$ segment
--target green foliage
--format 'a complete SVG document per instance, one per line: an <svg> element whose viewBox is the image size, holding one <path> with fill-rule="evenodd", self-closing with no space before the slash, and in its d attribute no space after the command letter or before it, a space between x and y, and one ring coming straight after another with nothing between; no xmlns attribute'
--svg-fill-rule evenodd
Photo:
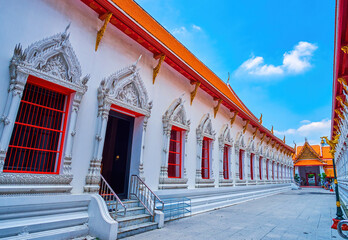
<svg viewBox="0 0 348 240"><path fill-rule="evenodd" d="M300 182L299 181L300 178L298 174L295 174L294 179L296 182Z"/></svg>

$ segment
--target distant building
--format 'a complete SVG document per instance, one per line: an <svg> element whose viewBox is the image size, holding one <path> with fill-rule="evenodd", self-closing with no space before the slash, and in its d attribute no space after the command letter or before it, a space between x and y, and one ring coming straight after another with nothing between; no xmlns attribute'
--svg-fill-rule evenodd
<svg viewBox="0 0 348 240"><path fill-rule="evenodd" d="M327 178L333 178L333 171L332 158L330 152L329 153L330 148L329 146L311 145L306 141L304 145L296 147L296 153L293 157L294 165L295 177L298 176L300 181L301 185L306 186L320 186L321 184L322 175L324 172Z"/></svg>

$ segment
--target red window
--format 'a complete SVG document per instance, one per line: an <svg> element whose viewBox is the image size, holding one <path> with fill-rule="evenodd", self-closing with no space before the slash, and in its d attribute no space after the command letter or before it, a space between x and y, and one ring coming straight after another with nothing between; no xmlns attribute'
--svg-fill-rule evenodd
<svg viewBox="0 0 348 240"><path fill-rule="evenodd" d="M59 171L66 128L67 116L69 97L65 94L51 90L27 82L25 87L15 123L9 146L5 161L4 172L12 172L43 173L58 174Z"/></svg>
<svg viewBox="0 0 348 240"><path fill-rule="evenodd" d="M268 181L269 179L269 159L266 159L266 177Z"/></svg>
<svg viewBox="0 0 348 240"><path fill-rule="evenodd" d="M239 177L242 181L243 177L243 164L244 154L244 150L240 150L239 155Z"/></svg>
<svg viewBox="0 0 348 240"><path fill-rule="evenodd" d="M201 169L202 179L209 179L210 175L210 163L209 165L210 158L210 154L209 143L210 143L209 139L204 137L203 139L202 154L202 162Z"/></svg>
<svg viewBox="0 0 348 240"><path fill-rule="evenodd" d="M274 173L274 162L272 162L272 177L274 181L274 176L275 178Z"/></svg>
<svg viewBox="0 0 348 240"><path fill-rule="evenodd" d="M261 181L262 179L262 157L259 157L259 177Z"/></svg>
<svg viewBox="0 0 348 240"><path fill-rule="evenodd" d="M254 163L253 165L254 161L254 155L252 152L250 155L250 170L251 180L253 180L253 179L254 171L253 173Z"/></svg>
<svg viewBox="0 0 348 240"><path fill-rule="evenodd" d="M229 179L229 158L228 156L229 148L226 144L224 147L223 164L223 173L224 179Z"/></svg>
<svg viewBox="0 0 348 240"><path fill-rule="evenodd" d="M169 147L168 168L168 177L171 178L181 178L182 160L182 132L181 130L174 127L173 127L171 131L170 142Z"/></svg>
<svg viewBox="0 0 348 240"><path fill-rule="evenodd" d="M277 179L279 179L279 162L277 165Z"/></svg>

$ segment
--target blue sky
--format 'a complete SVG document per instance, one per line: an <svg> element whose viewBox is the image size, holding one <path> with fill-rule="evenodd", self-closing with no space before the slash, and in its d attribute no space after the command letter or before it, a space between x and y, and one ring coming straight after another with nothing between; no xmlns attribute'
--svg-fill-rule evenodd
<svg viewBox="0 0 348 240"><path fill-rule="evenodd" d="M292 146L294 140L298 145L303 143L306 136L310 143L320 143L319 137L330 133L330 125L332 92L334 32L335 1L321 0L293 0L289 1L277 0L226 1L184 0L135 0L140 5L222 79L227 80L229 71L231 75L230 84L245 104L257 117L263 114L263 124L270 129L274 124L275 133L282 139L285 133L287 143Z"/></svg>

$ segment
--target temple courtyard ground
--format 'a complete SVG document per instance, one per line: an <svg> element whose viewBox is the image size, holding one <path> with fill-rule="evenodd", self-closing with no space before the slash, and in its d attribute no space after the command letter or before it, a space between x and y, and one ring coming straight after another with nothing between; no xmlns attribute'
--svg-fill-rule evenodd
<svg viewBox="0 0 348 240"><path fill-rule="evenodd" d="M343 239L338 235L337 230L331 230L332 219L335 215L335 195L323 189L317 188L304 188L300 190L293 190L280 194L264 198L246 202L229 207L165 223L164 228L155 230L127 238L126 239L142 240L157 239L173 240L212 239L231 239L235 240L260 239L307 239L311 240L320 239L324 240L333 239Z"/></svg>

